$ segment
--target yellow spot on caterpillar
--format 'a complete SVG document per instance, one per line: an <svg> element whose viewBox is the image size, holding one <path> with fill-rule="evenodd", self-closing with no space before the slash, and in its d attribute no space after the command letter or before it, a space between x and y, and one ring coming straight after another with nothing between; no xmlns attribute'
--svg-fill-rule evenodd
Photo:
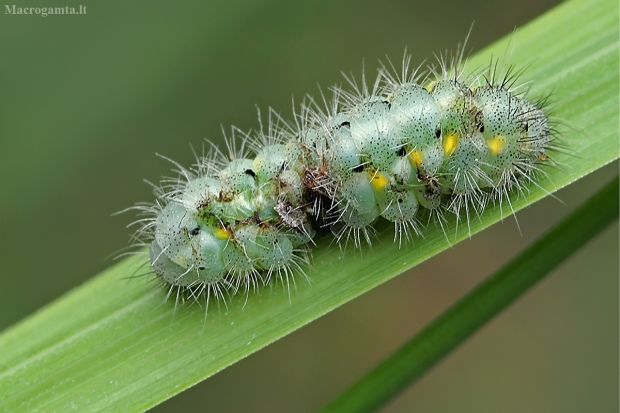
<svg viewBox="0 0 620 413"><path fill-rule="evenodd" d="M220 239L227 239L230 235L229 231L227 229L223 228L216 228L215 232L215 236Z"/></svg>
<svg viewBox="0 0 620 413"><path fill-rule="evenodd" d="M408 157L409 157L410 161L419 169L423 161L423 156L421 152L417 150L414 150L414 151L410 153Z"/></svg>
<svg viewBox="0 0 620 413"><path fill-rule="evenodd" d="M369 171L369 174L371 178L370 182L374 190L378 191L384 188L388 183L388 179L381 173L377 171Z"/></svg>
<svg viewBox="0 0 620 413"><path fill-rule="evenodd" d="M503 135L498 135L486 141L487 145L491 151L492 154L495 155L502 154L504 148L506 144L506 139Z"/></svg>
<svg viewBox="0 0 620 413"><path fill-rule="evenodd" d="M430 94L433 91L437 84L437 81L433 81L427 85L426 89Z"/></svg>
<svg viewBox="0 0 620 413"><path fill-rule="evenodd" d="M182 254L180 253L175 256L173 261L179 265L183 267L187 267L187 260L185 256Z"/></svg>
<svg viewBox="0 0 620 413"><path fill-rule="evenodd" d="M444 141L443 143L444 149L444 153L447 157L451 156L456 149L458 145L459 140L459 136L457 133L453 133L444 137Z"/></svg>

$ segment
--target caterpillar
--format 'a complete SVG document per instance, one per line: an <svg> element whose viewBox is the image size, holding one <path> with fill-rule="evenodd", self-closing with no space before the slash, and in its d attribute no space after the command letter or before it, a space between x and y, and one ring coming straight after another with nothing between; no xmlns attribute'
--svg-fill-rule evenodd
<svg viewBox="0 0 620 413"><path fill-rule="evenodd" d="M473 213L479 215L490 202L507 203L510 192L525 192L543 172L541 165L553 163L548 152L554 149L555 132L548 119L546 99L529 101L527 85L517 85L519 74L511 67L501 73L495 61L482 71L466 77L462 52L452 59L440 58L438 67L431 67L424 73L410 68L410 58L404 57L401 70L382 65L373 84L346 76L348 88L332 87L332 96L319 103L308 96L295 113L293 122L287 122L270 108L267 125L247 134L233 127L228 144L228 158L215 146L190 169L175 163L179 177L163 179L155 188L156 203L135 206L145 217L137 221L139 245L148 245L151 270L177 297L220 299L279 280L286 286L295 275L305 275L315 235L320 229L330 231L341 248L371 242L376 221L387 220L394 224L394 242L404 243L420 233L424 220L442 225L448 213L468 222ZM243 142L237 150L238 134Z"/></svg>

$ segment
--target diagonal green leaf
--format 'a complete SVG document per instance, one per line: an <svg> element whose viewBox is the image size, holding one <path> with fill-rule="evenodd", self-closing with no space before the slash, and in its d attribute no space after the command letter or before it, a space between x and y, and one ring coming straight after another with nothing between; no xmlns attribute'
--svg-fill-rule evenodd
<svg viewBox="0 0 620 413"><path fill-rule="evenodd" d="M429 228L424 234L425 240L401 251L391 240L391 229L386 228L379 234L382 240L360 256L356 254L344 255L325 238L315 250L311 285L300 281L291 296L282 288L266 289L250 296L246 307L244 297L236 297L224 308L212 308L208 318L198 305L175 309L173 302L162 303L164 293L151 284L129 279L144 262L136 258L125 260L2 334L0 338L0 408L9 411L45 411L76 410L143 411L181 391L450 246L439 228ZM484 66L494 56L503 56L509 51L509 59L518 62L535 62L522 77L522 81L533 80L532 94L553 92L555 116L570 126L578 125L580 130L563 127L564 142L577 156L558 154L556 158L565 167L549 170L549 176L524 197L512 197L512 209L517 210L574 181L618 157L618 75L618 43L617 4L610 0L601 1L596 8L584 0L566 3L521 29L510 44L510 38L500 41L472 58L471 67ZM485 211L480 220L471 221L471 232L475 233L500 220L511 212L495 207ZM449 235L452 245L468 236L467 229L462 227Z"/></svg>
<svg viewBox="0 0 620 413"><path fill-rule="evenodd" d="M421 376L485 324L498 314L609 225L618 218L619 181L617 176L594 196L502 268L479 285L362 378L331 402L319 411L323 413L372 412L389 401Z"/></svg>

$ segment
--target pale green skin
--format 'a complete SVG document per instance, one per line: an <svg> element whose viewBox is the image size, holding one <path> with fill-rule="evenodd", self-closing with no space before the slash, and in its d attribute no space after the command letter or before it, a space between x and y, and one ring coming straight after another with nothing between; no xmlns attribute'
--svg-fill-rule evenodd
<svg viewBox="0 0 620 413"><path fill-rule="evenodd" d="M280 131L273 141L281 143L266 146L252 159L236 159L218 173L191 179L173 199L162 200L166 204L156 218L154 236L151 247L151 262L155 273L171 286L208 291L250 285L258 279L267 280L273 275L288 277L298 266L300 248L304 250L314 235L311 220L329 227L346 242L350 236L358 244L360 231L365 232L380 217L395 223L396 231L417 230L416 223L421 208L442 213L447 210L456 213L469 204L482 209L489 200L502 199L514 187L532 178L545 155L551 138L546 116L542 109L498 86L487 86L471 89L457 80L440 80L427 89L413 83L405 83L386 88L384 96L371 96L333 115L314 114L295 135Z"/></svg>
<svg viewBox="0 0 620 413"><path fill-rule="evenodd" d="M166 283L184 287L199 287L220 283L229 286L239 285L243 280L224 280L225 276L241 278L265 272L268 277L288 266L293 258L295 248L308 242L310 238L302 233L276 227L280 219L274 208L277 194L286 198L282 186L286 182L292 189L291 199L299 199L300 178L298 174L280 172L281 166L286 160L287 152L283 145L267 146L255 159L237 159L220 172L218 178L202 177L191 180L178 200L170 201L157 216L154 239L151 246L151 260L154 270Z"/></svg>

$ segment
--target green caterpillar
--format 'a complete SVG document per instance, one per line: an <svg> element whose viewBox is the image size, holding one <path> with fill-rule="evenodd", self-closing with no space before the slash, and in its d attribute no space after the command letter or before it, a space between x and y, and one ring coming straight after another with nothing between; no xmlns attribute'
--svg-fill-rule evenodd
<svg viewBox="0 0 620 413"><path fill-rule="evenodd" d="M316 230L321 227L331 230L339 243L346 245L350 240L357 248L364 240L370 243L374 224L380 217L394 223L395 241L402 242L420 231L420 215L425 211L440 221L447 213L464 214L467 221L473 212L480 213L489 202L506 202L510 191L523 191L526 184L534 184L542 164L551 162L547 152L553 148L553 129L549 124L544 101L530 102L515 84L511 69L498 80L494 65L471 80L463 80L461 63L450 69L443 63L434 80L417 82L419 78L408 70L408 59L404 60L402 73L397 75L383 68L371 89L364 82L360 88L351 80L351 91L335 87L333 99L322 108L311 100L302 106L292 124L286 123L271 111L267 130L244 136L254 149L252 155L238 154L228 162L221 155L202 158L194 171L179 167L182 179L165 181L157 191L157 203L139 208L149 216L142 223L140 235L150 246L150 263L155 274L174 290L197 297L223 297L225 292L251 289L277 278L286 282L296 274L303 274Z"/></svg>

